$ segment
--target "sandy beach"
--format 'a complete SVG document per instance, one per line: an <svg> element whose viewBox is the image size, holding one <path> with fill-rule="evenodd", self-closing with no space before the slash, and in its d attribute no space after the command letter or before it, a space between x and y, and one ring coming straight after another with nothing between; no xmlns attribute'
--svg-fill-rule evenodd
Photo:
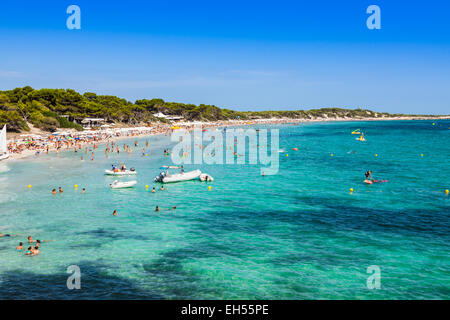
<svg viewBox="0 0 450 320"><path fill-rule="evenodd" d="M114 142L135 137L147 137L155 135L169 134L173 130L172 127L177 127L188 130L192 130L197 126L204 128L211 128L254 125L295 124L315 122L333 122L386 121L417 120L435 120L450 119L450 116L423 117L407 116L401 117L377 117L357 118L325 118L305 119L279 118L248 120L234 120L211 122L202 122L198 121L190 122L176 122L169 124L156 124L151 127L123 127L110 130L85 131L79 132L73 129L60 129L56 136L63 137L78 137L85 136L91 138L81 139L74 143L70 142L59 143L55 140L55 133L44 132L30 125L31 129L30 132L8 133L8 146L21 144L22 148L27 141L39 141L36 147L30 148L24 148L19 152L10 152L9 158L3 161L13 161L21 159L32 159L37 153L58 152L61 150L69 150L76 146L80 149L86 148L91 146Z"/></svg>

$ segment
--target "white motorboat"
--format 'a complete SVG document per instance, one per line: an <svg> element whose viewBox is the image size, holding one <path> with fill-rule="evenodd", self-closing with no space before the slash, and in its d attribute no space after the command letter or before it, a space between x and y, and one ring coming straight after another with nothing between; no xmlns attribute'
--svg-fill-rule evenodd
<svg viewBox="0 0 450 320"><path fill-rule="evenodd" d="M206 173L201 173L199 177L200 181L205 182L205 181L208 182L213 182L214 180L212 176Z"/></svg>
<svg viewBox="0 0 450 320"><path fill-rule="evenodd" d="M137 182L136 180L123 182L118 182L120 181L116 180L114 182L110 184L110 186L112 189L127 188L133 187L133 186L137 184Z"/></svg>
<svg viewBox="0 0 450 320"><path fill-rule="evenodd" d="M8 158L9 156L7 145L6 128L6 123L3 128L0 132L0 161Z"/></svg>
<svg viewBox="0 0 450 320"><path fill-rule="evenodd" d="M105 170L105 175L123 176L124 175L135 175L138 173L134 170L126 170L122 171L120 170L116 171L110 170Z"/></svg>
<svg viewBox="0 0 450 320"><path fill-rule="evenodd" d="M170 174L166 171L161 172L159 176L155 177L155 182L169 183L173 182L186 181L196 179L201 175L201 171L197 169L192 171L179 173L177 174Z"/></svg>

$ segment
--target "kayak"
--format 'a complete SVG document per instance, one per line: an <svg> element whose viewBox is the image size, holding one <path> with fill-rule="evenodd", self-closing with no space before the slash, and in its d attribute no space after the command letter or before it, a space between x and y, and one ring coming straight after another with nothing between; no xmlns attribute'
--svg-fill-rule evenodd
<svg viewBox="0 0 450 320"><path fill-rule="evenodd" d="M137 182L136 180L124 182L120 182L117 180L114 181L114 182L110 184L110 187L113 189L123 188L127 188L132 187L137 184Z"/></svg>
<svg viewBox="0 0 450 320"><path fill-rule="evenodd" d="M112 175L116 176L129 175L135 175L138 173L135 171L128 170L122 171L118 171L116 172L112 170L105 170L105 175Z"/></svg>

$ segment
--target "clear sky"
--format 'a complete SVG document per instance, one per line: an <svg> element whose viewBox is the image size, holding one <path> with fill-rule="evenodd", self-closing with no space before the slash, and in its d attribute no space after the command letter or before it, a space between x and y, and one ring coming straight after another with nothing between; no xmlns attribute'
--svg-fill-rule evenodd
<svg viewBox="0 0 450 320"><path fill-rule="evenodd" d="M161 98L165 100L199 104L204 103L239 110L304 109L323 107L360 107L395 113L450 114L450 0L411 1L395 0L296 1L196 0L100 1L75 0L35 1L0 0L0 91L30 84L33 88L72 88L81 92L87 91L120 96L132 101L143 98ZM75 4L81 8L81 30L67 30L67 6ZM381 30L368 30L366 9L373 3L381 8Z"/></svg>

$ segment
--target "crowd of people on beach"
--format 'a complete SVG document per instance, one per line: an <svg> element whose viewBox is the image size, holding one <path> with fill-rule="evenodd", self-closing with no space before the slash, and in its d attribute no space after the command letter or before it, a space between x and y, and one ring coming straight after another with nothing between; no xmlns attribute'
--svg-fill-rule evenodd
<svg viewBox="0 0 450 320"><path fill-rule="evenodd" d="M203 129L227 126L233 126L259 124L279 124L297 122L292 119L261 119L257 120L235 120L212 122L189 122L169 124L162 124L158 123L153 126L141 127L133 127L109 129L77 131L73 129L65 131L48 134L23 134L7 141L8 150L13 159L15 155L34 155L38 156L43 153L55 152L59 152L63 149L72 149L79 150L89 145L98 145L99 143L110 142L120 138L139 137L137 136L164 134L167 135L173 130L174 126L190 131L194 130L196 126L201 125ZM131 148L123 151L130 152ZM120 152L116 147L115 151Z"/></svg>

